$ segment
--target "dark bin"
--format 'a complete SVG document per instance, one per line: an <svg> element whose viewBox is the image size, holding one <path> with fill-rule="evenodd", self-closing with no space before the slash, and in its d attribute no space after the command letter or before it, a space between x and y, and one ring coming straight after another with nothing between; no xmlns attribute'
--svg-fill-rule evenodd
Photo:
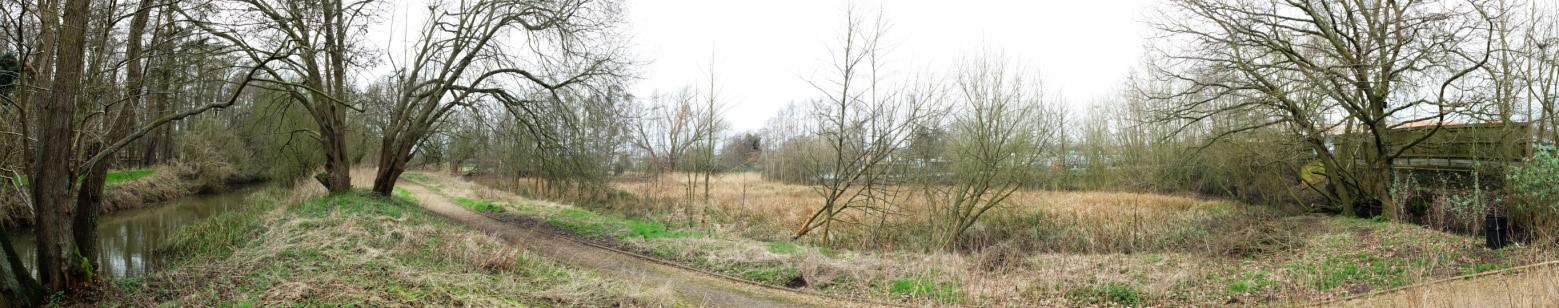
<svg viewBox="0 0 1559 308"><path fill-rule="evenodd" d="M1486 246L1491 249L1499 249L1505 246L1509 243L1509 222L1508 217L1491 215L1485 218L1484 234L1486 239Z"/></svg>

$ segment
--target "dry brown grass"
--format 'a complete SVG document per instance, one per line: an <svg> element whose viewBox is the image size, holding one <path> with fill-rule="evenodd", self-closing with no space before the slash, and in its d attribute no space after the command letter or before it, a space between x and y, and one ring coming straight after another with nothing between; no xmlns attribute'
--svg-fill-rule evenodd
<svg viewBox="0 0 1559 308"><path fill-rule="evenodd" d="M1024 243L1022 248L1046 251L1101 253L1152 250L1204 250L1219 244L1195 239L1222 224L1241 224L1255 218L1267 218L1271 213L1225 201L1155 194L1124 192L1022 190L1012 196L1006 205L988 214L985 221L972 230L963 246L977 249L1017 238L1037 238L1045 240ZM766 181L757 173L719 174L710 180L709 203L702 203L702 186L695 188L695 198L689 203L685 190L689 182L686 175L672 174L656 178L618 181L615 187L639 197L637 202L621 202L611 205L627 212L660 214L665 221L704 221L731 226L745 236L763 239L783 239L821 206L821 197L814 187ZM916 250L931 249L928 238L936 209L915 187L899 187L899 201L885 206L893 213L885 220L860 219L867 222L842 231L844 245Z"/></svg>
<svg viewBox="0 0 1559 308"><path fill-rule="evenodd" d="M1315 216L1286 217L1269 209L1220 200L1130 192L1022 190L1014 195L1006 207L995 210L969 234L968 245L974 252L955 256L963 267L965 289L972 298L1024 297L1029 298L1076 297L1080 290L1129 285L1153 302L1212 303L1204 300L1220 298L1238 302L1301 302L1375 290L1388 286L1461 274L1470 267L1500 264L1510 266L1544 260L1541 248L1520 247L1496 255L1479 247L1474 239L1398 224L1383 224ZM743 229L741 234L760 239L783 239L789 230L819 206L820 197L809 187L764 181L754 173L719 175L712 180L709 205L725 223ZM893 207L900 213L884 225L859 228L888 234L874 238L899 241L882 247L925 247L924 226L933 208L921 199L909 198ZM617 182L619 188L649 200L636 205L664 210L684 200L685 175L670 175L659 179ZM678 213L662 214L674 220ZM871 245L845 245L860 248Z"/></svg>
<svg viewBox="0 0 1559 308"><path fill-rule="evenodd" d="M1414 286L1378 295L1340 302L1328 303L1328 306L1346 307L1550 307L1559 302L1559 268L1551 265L1527 270L1480 276L1479 277Z"/></svg>
<svg viewBox="0 0 1559 308"><path fill-rule="evenodd" d="M970 232L967 249L956 253L927 249L924 225L933 208L910 197L894 206L896 214L883 224L853 226L850 240L826 244L834 250L800 244L794 253L776 253L773 244L786 242L794 227L818 206L820 198L810 187L764 181L755 174L728 174L715 177L710 185L710 203L686 202L685 175L670 175L657 179L624 179L614 185L632 196L605 203L576 203L594 211L660 221L707 233L705 237L626 239L627 244L701 266L731 273L760 269L793 268L819 291L920 304L960 303L980 306L1193 305L1296 304L1332 299L1456 275L1482 268L1501 268L1545 260L1549 254L1542 248L1521 246L1495 251L1483 249L1476 238L1444 233L1412 225L1316 215L1294 216L1220 200L1124 192L1023 191ZM906 295L892 291L894 285L908 281L947 283L956 288L951 295ZM512 204L544 204L543 219L567 219L555 214L569 205L507 197ZM503 198L501 193L465 190L491 198ZM460 182L436 178L439 183Z"/></svg>

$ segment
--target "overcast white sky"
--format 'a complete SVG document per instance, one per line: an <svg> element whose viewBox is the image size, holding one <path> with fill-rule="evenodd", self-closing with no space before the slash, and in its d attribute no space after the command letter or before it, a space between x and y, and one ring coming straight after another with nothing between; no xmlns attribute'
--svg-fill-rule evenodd
<svg viewBox="0 0 1559 308"><path fill-rule="evenodd" d="M806 83L806 79L827 71L828 50L842 28L845 0L743 1L721 0L685 0L677 1L628 1L627 12L634 53L644 62L634 93L643 98L657 90L672 91L685 85L704 85L713 60L721 96L730 107L726 116L735 130L756 130L785 103L817 96L817 91ZM1114 92L1134 64L1139 63L1147 28L1141 21L1153 6L1146 0L1072 1L1041 0L1029 1L976 0L952 1L858 1L857 6L874 10L880 6L893 27L888 37L896 60L893 66L910 71L933 71L947 67L960 56L975 53L986 47L1003 52L1023 66L1040 71L1048 93L1063 99L1075 110Z"/></svg>

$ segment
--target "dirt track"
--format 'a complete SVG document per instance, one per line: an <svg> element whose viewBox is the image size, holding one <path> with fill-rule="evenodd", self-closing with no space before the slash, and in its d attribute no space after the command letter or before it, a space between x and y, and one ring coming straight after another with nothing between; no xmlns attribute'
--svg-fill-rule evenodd
<svg viewBox="0 0 1559 308"><path fill-rule="evenodd" d="M866 306L859 303L840 302L831 298L747 284L700 272L655 262L619 252L583 244L537 228L505 223L470 211L453 203L449 198L418 184L404 182L400 186L413 194L425 209L465 224L470 227L499 237L527 251L552 260L596 271L609 278L650 287L666 286L675 291L684 302L700 306L749 308L753 307L844 306Z"/></svg>

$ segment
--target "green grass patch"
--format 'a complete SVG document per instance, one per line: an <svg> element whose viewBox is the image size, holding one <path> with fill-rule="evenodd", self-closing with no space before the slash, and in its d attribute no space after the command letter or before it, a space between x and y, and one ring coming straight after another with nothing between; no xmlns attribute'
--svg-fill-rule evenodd
<svg viewBox="0 0 1559 308"><path fill-rule="evenodd" d="M579 219L583 220L588 219L596 219L599 215L589 211L578 209L566 209L558 213L564 217L574 219Z"/></svg>
<svg viewBox="0 0 1559 308"><path fill-rule="evenodd" d="M1078 288L1072 290L1067 293L1068 298L1078 302L1094 304L1103 303L1112 303L1118 305L1134 307L1142 306L1145 302L1144 294L1131 284L1119 282L1110 282L1102 285Z"/></svg>
<svg viewBox="0 0 1559 308"><path fill-rule="evenodd" d="M109 171L106 175L105 183L110 184L124 182L147 177L155 173L156 169L146 168L140 169L118 170Z"/></svg>
<svg viewBox="0 0 1559 308"><path fill-rule="evenodd" d="M1310 277L1310 285L1319 290L1328 291L1339 287L1361 285L1371 289L1391 288L1405 285L1411 282L1406 274L1410 268L1425 267L1427 262L1422 260L1417 261L1405 259L1380 257L1367 253L1353 253L1328 257L1315 264L1299 265L1295 270Z"/></svg>
<svg viewBox="0 0 1559 308"><path fill-rule="evenodd" d="M130 181L147 177L156 173L156 169L150 168L142 168L138 169L111 170L105 174L105 184L112 184ZM18 176L9 178L13 185L27 185L29 182L27 176Z"/></svg>
<svg viewBox="0 0 1559 308"><path fill-rule="evenodd" d="M801 276L800 271L793 267L778 265L772 266L758 266L748 268L742 271L741 276L746 279L764 283L781 285Z"/></svg>
<svg viewBox="0 0 1559 308"><path fill-rule="evenodd" d="M1506 267L1504 264L1496 263L1477 263L1473 264L1466 264L1462 266L1463 270L1462 271L1463 273L1468 275L1475 274L1502 269Z"/></svg>
<svg viewBox="0 0 1559 308"><path fill-rule="evenodd" d="M694 237L699 236L700 233L686 230L672 229L661 223L657 222L634 219L627 219L625 222L630 232L625 237L634 237L647 239L662 238L671 238Z"/></svg>
<svg viewBox="0 0 1559 308"><path fill-rule="evenodd" d="M793 254L799 251L799 246L792 243L786 242L769 242L767 245L768 250L773 253L782 254Z"/></svg>
<svg viewBox="0 0 1559 308"><path fill-rule="evenodd" d="M419 172L406 172L402 174L402 178L416 182L425 182L429 180L428 176Z"/></svg>
<svg viewBox="0 0 1559 308"><path fill-rule="evenodd" d="M288 211L310 217L322 217L335 212L343 212L351 214L368 214L400 218L409 210L416 210L416 203L409 193L404 190L397 188L395 192L395 197L387 198L365 191L354 191L346 193L330 195L310 201L297 204L290 207Z"/></svg>
<svg viewBox="0 0 1559 308"><path fill-rule="evenodd" d="M397 198L408 200L415 200L415 196L411 193L403 188L399 187L394 187L392 194Z"/></svg>
<svg viewBox="0 0 1559 308"><path fill-rule="evenodd" d="M1225 290L1232 294L1242 294L1261 291L1277 283L1270 276L1266 271L1243 272L1237 276L1225 283Z"/></svg>
<svg viewBox="0 0 1559 308"><path fill-rule="evenodd" d="M905 297L918 298L929 298L944 302L957 302L961 297L962 290L960 284L953 282L939 282L926 278L911 278L909 279L896 279L889 282L888 292L893 295Z"/></svg>
<svg viewBox="0 0 1559 308"><path fill-rule="evenodd" d="M589 211L574 209L567 209L558 213L557 217L551 218L547 220L550 225L571 231L578 234L588 236L607 236L606 230L605 219L599 215Z"/></svg>
<svg viewBox="0 0 1559 308"><path fill-rule="evenodd" d="M660 222L641 219L634 219L603 215L583 209L570 208L562 210L547 219L549 225L568 230L581 235L619 239L639 238L645 239L698 237L705 235L696 231L673 228ZM522 213L527 211L522 208Z"/></svg>
<svg viewBox="0 0 1559 308"><path fill-rule="evenodd" d="M457 197L455 199L456 203L468 209L482 213L499 213L504 212L504 207L496 203L491 201Z"/></svg>
<svg viewBox="0 0 1559 308"><path fill-rule="evenodd" d="M262 222L260 218L263 212L278 205L277 196L282 193L278 190L273 189L254 194L246 200L247 205L182 227L158 248L159 252L168 254L178 258L206 257L211 258L225 258L237 247L250 239L261 230Z"/></svg>

